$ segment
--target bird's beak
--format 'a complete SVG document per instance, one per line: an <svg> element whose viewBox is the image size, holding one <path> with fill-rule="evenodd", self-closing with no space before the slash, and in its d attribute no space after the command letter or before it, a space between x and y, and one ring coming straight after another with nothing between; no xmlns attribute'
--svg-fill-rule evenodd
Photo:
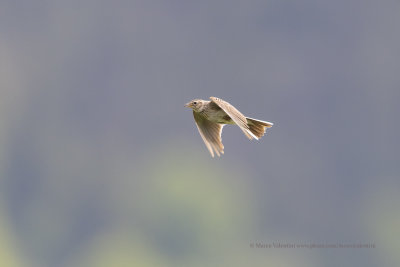
<svg viewBox="0 0 400 267"><path fill-rule="evenodd" d="M184 105L184 106L190 108L191 108L191 102L189 102Z"/></svg>

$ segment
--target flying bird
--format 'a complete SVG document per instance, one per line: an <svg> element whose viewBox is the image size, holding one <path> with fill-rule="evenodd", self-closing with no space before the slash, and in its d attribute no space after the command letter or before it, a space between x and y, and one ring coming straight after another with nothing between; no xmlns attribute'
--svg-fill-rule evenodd
<svg viewBox="0 0 400 267"><path fill-rule="evenodd" d="M216 97L210 97L210 101L199 99L195 99L186 104L185 107L191 108L193 111L194 119L199 132L212 157L214 157L214 151L219 156L224 153L224 147L222 143L221 136L223 126L227 124L238 125L248 139L252 140L253 138L257 140L263 136L267 128L272 127L273 123L246 117L231 104L223 100Z"/></svg>

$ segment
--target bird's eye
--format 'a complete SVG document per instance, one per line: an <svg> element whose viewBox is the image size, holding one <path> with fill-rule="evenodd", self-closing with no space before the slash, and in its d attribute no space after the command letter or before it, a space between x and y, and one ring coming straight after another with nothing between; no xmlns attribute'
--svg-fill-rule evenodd
<svg viewBox="0 0 400 267"><path fill-rule="evenodd" d="M193 104L196 105L197 103L198 102L194 101Z"/></svg>

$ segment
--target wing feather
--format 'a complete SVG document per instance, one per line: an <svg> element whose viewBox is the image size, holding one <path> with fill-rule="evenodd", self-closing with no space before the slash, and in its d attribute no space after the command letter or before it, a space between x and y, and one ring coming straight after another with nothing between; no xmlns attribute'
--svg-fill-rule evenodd
<svg viewBox="0 0 400 267"><path fill-rule="evenodd" d="M199 132L202 138L212 157L214 157L214 151L219 156L224 153L224 147L222 143L221 136L223 125L212 122L206 119L205 117L198 113L193 111L194 118Z"/></svg>
<svg viewBox="0 0 400 267"><path fill-rule="evenodd" d="M211 101L221 108L224 112L228 114L231 118L240 128L244 133L250 140L254 138L258 140L258 137L253 134L250 130L247 121L246 117L234 107L234 106L227 102L221 99L214 97L210 97Z"/></svg>

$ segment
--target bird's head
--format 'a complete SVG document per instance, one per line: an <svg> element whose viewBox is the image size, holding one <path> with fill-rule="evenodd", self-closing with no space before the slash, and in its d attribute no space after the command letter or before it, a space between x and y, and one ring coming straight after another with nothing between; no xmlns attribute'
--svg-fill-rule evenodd
<svg viewBox="0 0 400 267"><path fill-rule="evenodd" d="M200 112L202 109L205 103L205 101L200 99L195 99L191 101L186 104L185 103L185 107L191 108L192 109L197 112Z"/></svg>

